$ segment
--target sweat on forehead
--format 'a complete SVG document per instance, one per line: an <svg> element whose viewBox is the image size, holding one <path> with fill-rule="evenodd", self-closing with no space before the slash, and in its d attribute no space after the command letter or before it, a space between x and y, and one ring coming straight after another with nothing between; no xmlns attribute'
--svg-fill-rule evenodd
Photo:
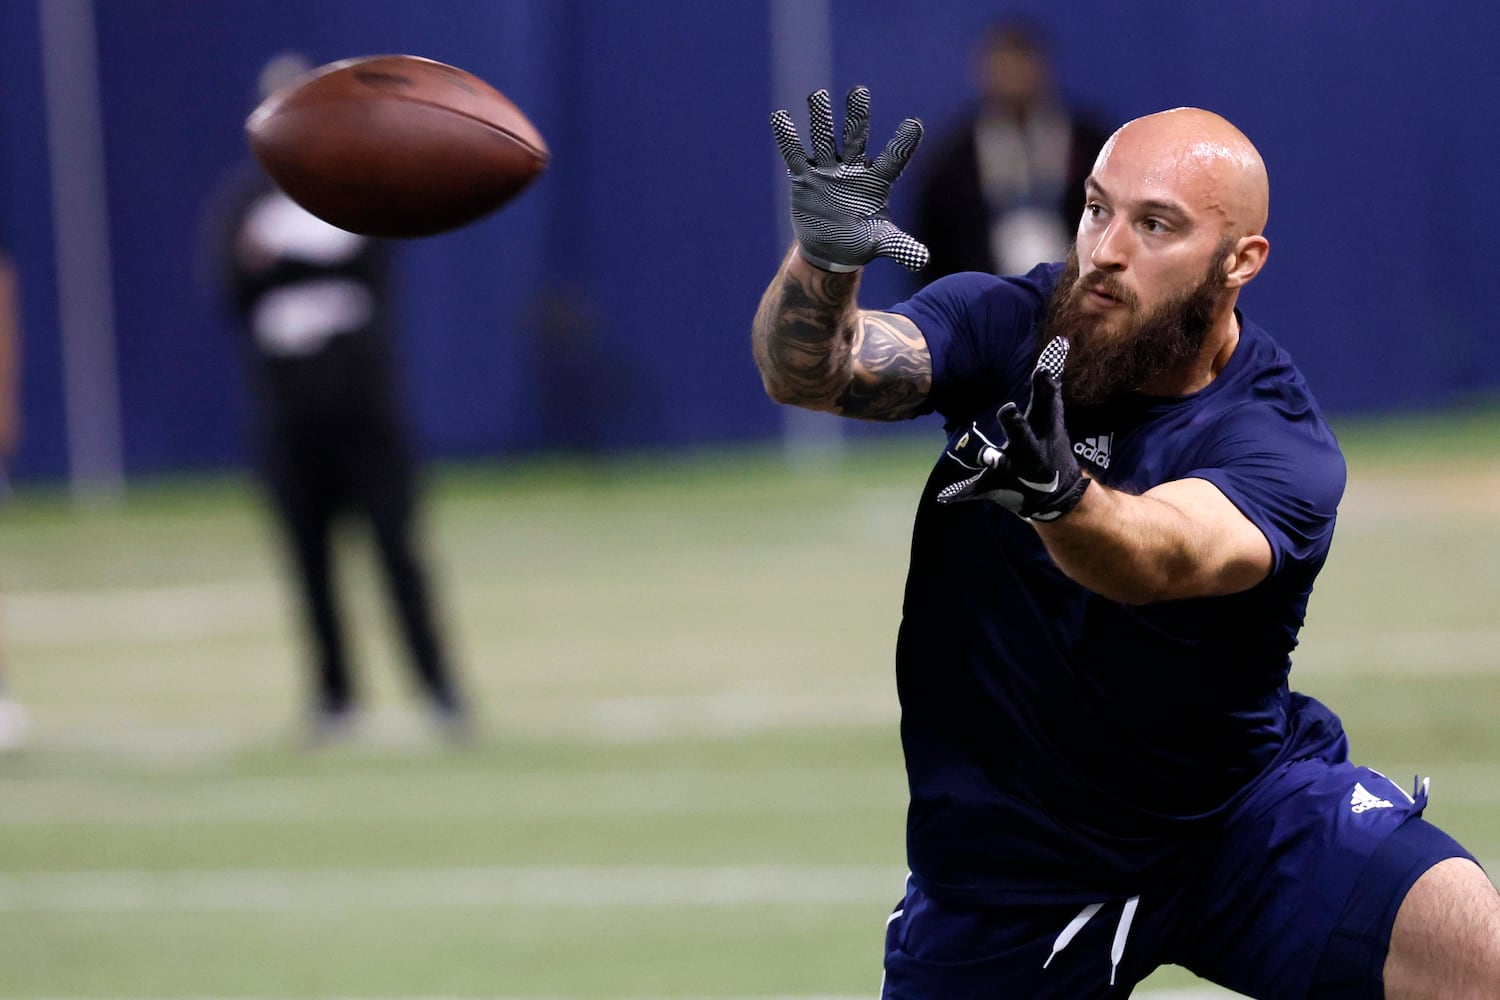
<svg viewBox="0 0 1500 1000"><path fill-rule="evenodd" d="M1119 151L1141 167L1163 174L1196 175L1213 186L1215 199L1236 227L1247 233L1261 233L1266 222L1269 198L1268 182L1263 160L1253 144L1237 127L1215 113L1196 108L1177 108L1134 119L1117 130L1102 147L1093 169L1096 176L1102 174L1112 157Z"/></svg>

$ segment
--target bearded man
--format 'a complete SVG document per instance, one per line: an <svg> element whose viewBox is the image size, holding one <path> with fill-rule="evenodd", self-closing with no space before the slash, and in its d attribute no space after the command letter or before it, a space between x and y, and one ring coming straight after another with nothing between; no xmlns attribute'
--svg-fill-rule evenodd
<svg viewBox="0 0 1500 1000"><path fill-rule="evenodd" d="M774 400L860 419L893 420L938 412L949 435L918 506L896 661L909 792L907 891L887 925L884 998L1122 997L1161 964L1175 964L1251 997L1500 997L1500 896L1466 850L1424 818L1426 784L1407 791L1352 760L1338 716L1288 686L1289 664L1314 580L1326 559L1346 474L1341 452L1300 372L1267 332L1237 310L1238 293L1267 263L1268 180L1261 156L1240 130L1211 112L1183 107L1128 122L1106 142L1085 185L1086 205L1068 259L1013 278L968 273L942 278L887 312L858 307L859 268L881 255L918 269L927 251L886 217L887 194L920 140L921 124L908 118L873 163L866 156L870 93L849 92L840 154L826 90L810 97L811 158L784 110L771 118L789 172L796 243L767 292L753 323L753 351Z"/></svg>

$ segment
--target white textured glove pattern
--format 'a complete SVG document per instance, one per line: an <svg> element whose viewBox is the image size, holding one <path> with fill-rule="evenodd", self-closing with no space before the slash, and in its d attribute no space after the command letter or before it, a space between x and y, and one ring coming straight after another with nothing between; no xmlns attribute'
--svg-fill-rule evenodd
<svg viewBox="0 0 1500 1000"><path fill-rule="evenodd" d="M814 92L808 99L813 156L809 159L788 111L779 109L771 117L772 129L791 178L791 219L802 254L810 262L826 270L846 272L860 268L878 256L890 257L913 271L923 267L930 257L927 248L890 221L886 214L891 185L903 172L922 136L922 124L915 118L904 119L883 152L873 163L866 158L871 100L868 87L854 87L846 97L842 157L835 144L830 97L826 88Z"/></svg>

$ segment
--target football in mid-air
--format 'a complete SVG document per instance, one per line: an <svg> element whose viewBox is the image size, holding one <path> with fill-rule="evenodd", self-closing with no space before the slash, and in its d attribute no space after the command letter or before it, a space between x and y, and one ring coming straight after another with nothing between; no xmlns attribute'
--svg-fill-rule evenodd
<svg viewBox="0 0 1500 1000"><path fill-rule="evenodd" d="M513 102L475 75L437 61L409 55L382 55L343 60L319 67L264 99L245 124L249 145L264 170L289 197L321 219L348 231L376 237L419 237L443 232L471 223L510 202L545 169L550 153L540 133Z"/></svg>

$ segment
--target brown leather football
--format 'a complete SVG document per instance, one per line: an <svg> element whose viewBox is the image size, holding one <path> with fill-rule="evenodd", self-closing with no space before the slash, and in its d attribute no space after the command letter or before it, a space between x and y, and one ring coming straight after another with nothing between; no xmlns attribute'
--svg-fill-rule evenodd
<svg viewBox="0 0 1500 1000"><path fill-rule="evenodd" d="M266 98L245 123L249 146L264 169L286 194L316 216L347 231L378 237L418 237L451 230L479 219L511 201L545 169L550 153L541 135L520 109L498 90L463 69L411 55L381 55L337 61L314 70Z"/></svg>

